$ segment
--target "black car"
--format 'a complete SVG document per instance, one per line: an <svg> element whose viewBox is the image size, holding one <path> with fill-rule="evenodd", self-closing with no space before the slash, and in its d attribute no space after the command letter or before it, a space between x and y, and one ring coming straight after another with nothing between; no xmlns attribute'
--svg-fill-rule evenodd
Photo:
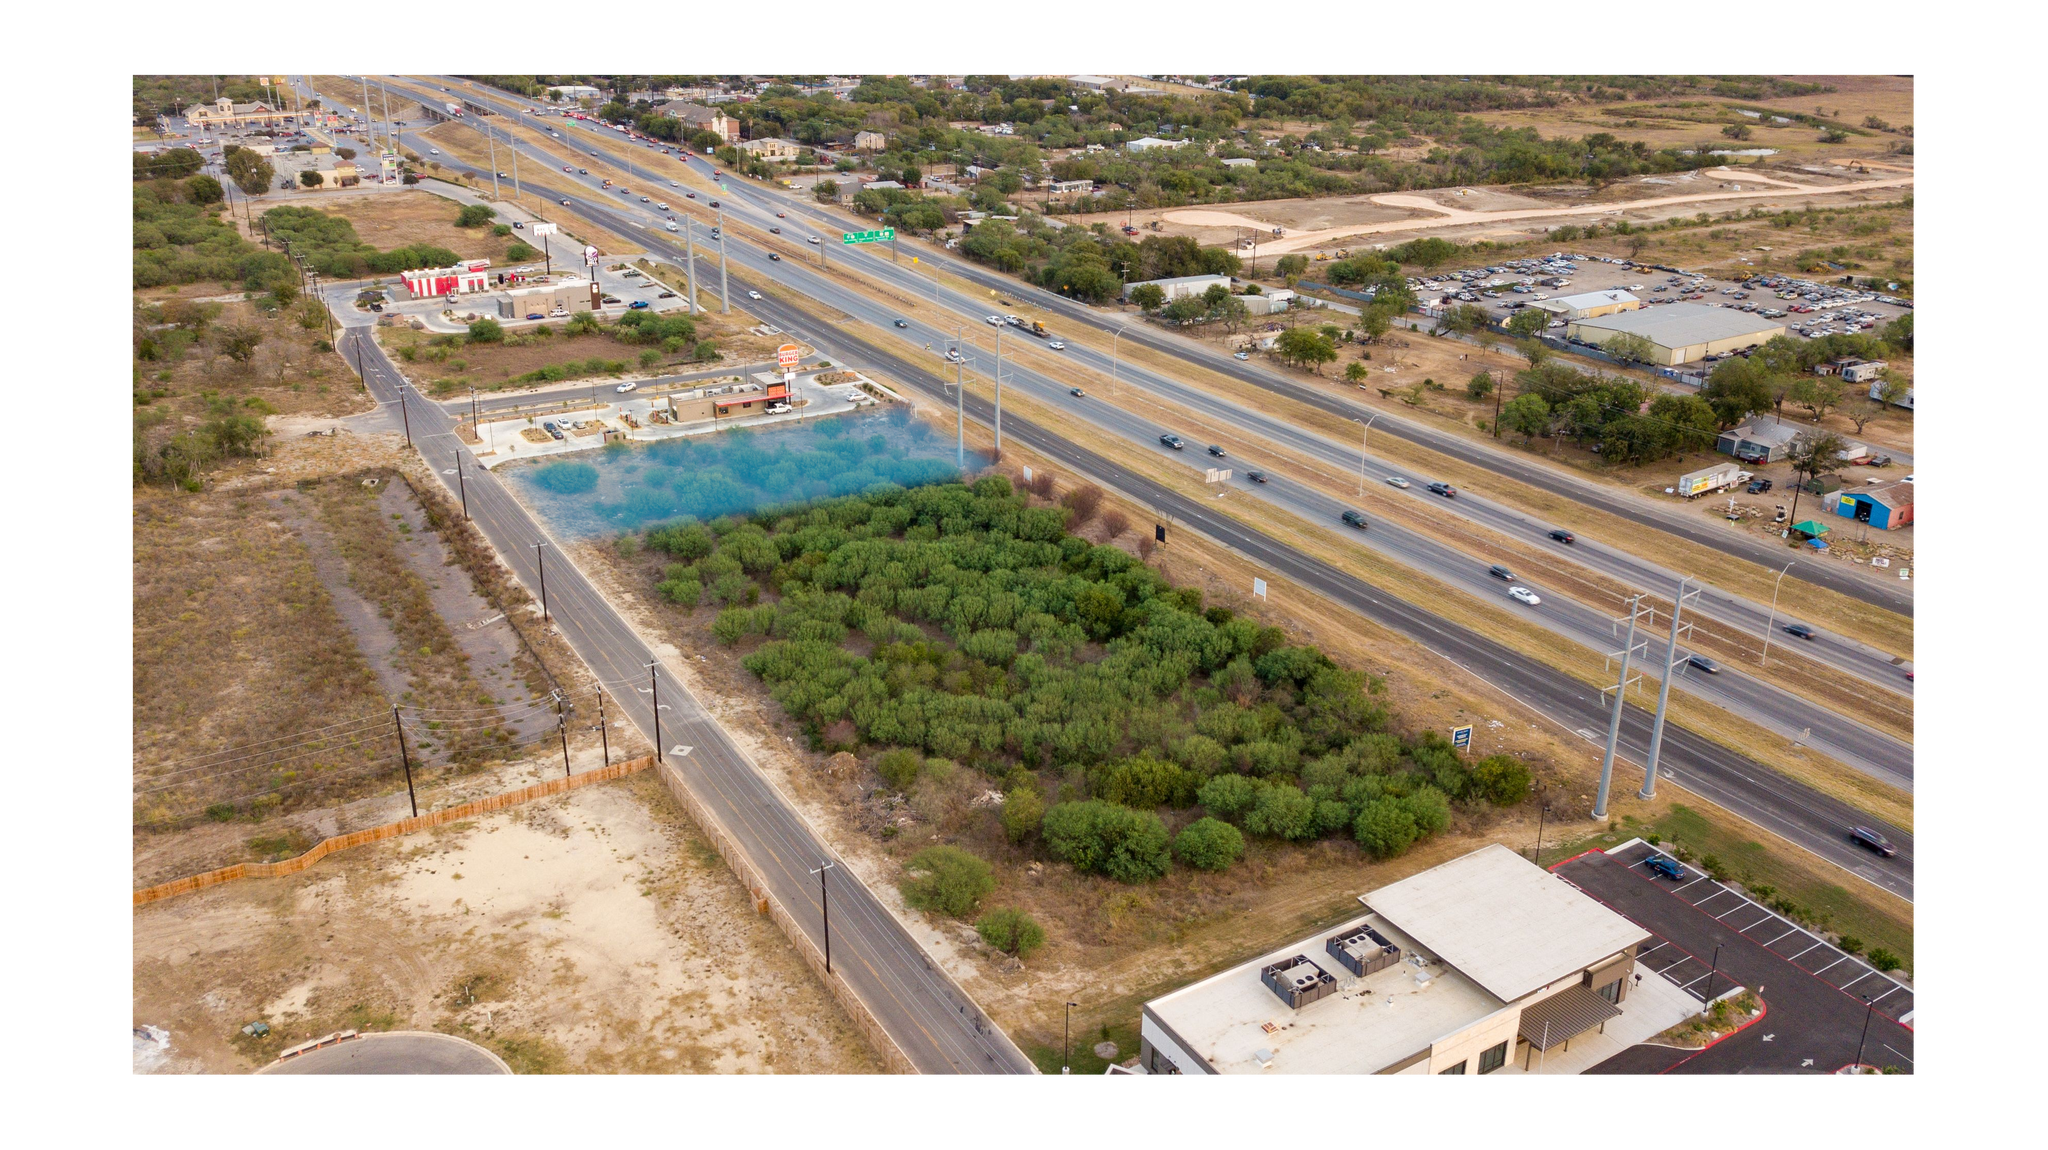
<svg viewBox="0 0 2048 1150"><path fill-rule="evenodd" d="M1511 570L1501 565L1492 565L1489 569L1489 575L1512 583L1516 578Z"/></svg>
<svg viewBox="0 0 2048 1150"><path fill-rule="evenodd" d="M1759 478L1754 480L1745 488L1748 494L1760 494L1770 491L1773 486L1773 481L1769 479Z"/></svg>
<svg viewBox="0 0 2048 1150"><path fill-rule="evenodd" d="M1257 470L1248 470L1245 477L1252 482L1260 484L1264 484L1268 482L1268 477L1264 472Z"/></svg>
<svg viewBox="0 0 2048 1150"><path fill-rule="evenodd" d="M1717 674L1720 668L1717 663L1704 655L1694 654L1688 658L1687 663L1691 667L1698 669L1707 674Z"/></svg>
<svg viewBox="0 0 2048 1150"><path fill-rule="evenodd" d="M1212 444L1208 446L1207 450L1209 455L1220 458L1227 457L1227 452L1219 445Z"/></svg>
<svg viewBox="0 0 2048 1150"><path fill-rule="evenodd" d="M1083 389L1078 387L1069 388L1069 395L1076 397L1082 397L1086 395Z"/></svg>
<svg viewBox="0 0 2048 1150"><path fill-rule="evenodd" d="M713 200L709 202L709 206L715 209L719 208L721 206L719 201Z"/></svg>
<svg viewBox="0 0 2048 1150"><path fill-rule="evenodd" d="M1850 839L1868 848L1883 857L1894 857L1898 850L1885 836L1871 828L1859 826L1851 829L1849 833Z"/></svg>
<svg viewBox="0 0 2048 1150"><path fill-rule="evenodd" d="M898 328L907 328L910 326L906 320L902 319L898 319L894 321L894 326Z"/></svg>
<svg viewBox="0 0 2048 1150"><path fill-rule="evenodd" d="M1185 445L1181 437L1171 434L1162 434L1159 438L1160 443L1175 450L1183 450Z"/></svg>
<svg viewBox="0 0 2048 1150"><path fill-rule="evenodd" d="M781 229L778 227L771 227L770 230L772 234L781 234Z"/></svg>
<svg viewBox="0 0 2048 1150"><path fill-rule="evenodd" d="M770 260L779 262L782 257L777 253L770 253Z"/></svg>
<svg viewBox="0 0 2048 1150"><path fill-rule="evenodd" d="M657 298L675 298L677 294L672 291L665 290L660 292L659 291Z"/></svg>
<svg viewBox="0 0 2048 1150"><path fill-rule="evenodd" d="M1810 641L1817 639L1817 632L1809 626L1801 623L1787 624L1783 629L1786 633Z"/></svg>
<svg viewBox="0 0 2048 1150"><path fill-rule="evenodd" d="M1431 492L1449 498L1455 498L1457 493L1455 488L1444 482L1432 482L1427 485L1427 489Z"/></svg>
<svg viewBox="0 0 2048 1150"><path fill-rule="evenodd" d="M1552 530L1548 532L1548 537L1552 539L1569 545L1575 543L1575 537L1570 531L1561 530Z"/></svg>
<svg viewBox="0 0 2048 1150"><path fill-rule="evenodd" d="M1342 513L1341 518L1344 523L1356 529L1363 530L1368 526L1366 518L1361 512L1354 510L1347 510Z"/></svg>

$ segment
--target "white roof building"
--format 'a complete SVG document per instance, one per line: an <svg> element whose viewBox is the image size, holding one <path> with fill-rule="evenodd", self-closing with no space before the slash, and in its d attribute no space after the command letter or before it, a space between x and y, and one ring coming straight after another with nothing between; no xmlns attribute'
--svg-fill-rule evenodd
<svg viewBox="0 0 2048 1150"><path fill-rule="evenodd" d="M1624 289L1611 289L1577 294L1533 302L1531 306L1565 319L1575 319L1601 316L1642 308L1640 299Z"/></svg>
<svg viewBox="0 0 2048 1150"><path fill-rule="evenodd" d="M1145 1004L1142 1009L1140 1066L1151 1073L1484 1074L1503 1068L1524 1052L1548 1054L1626 1014L1637 947L1649 939L1647 931L1497 843L1360 897L1370 913ZM1647 995L1642 1023L1657 1032L1672 1024L1667 996Z"/></svg>
<svg viewBox="0 0 2048 1150"><path fill-rule="evenodd" d="M1134 152L1140 152L1158 148L1179 148L1184 146L1190 141L1184 140L1168 140L1147 136L1135 140L1129 141L1124 145L1127 150Z"/></svg>

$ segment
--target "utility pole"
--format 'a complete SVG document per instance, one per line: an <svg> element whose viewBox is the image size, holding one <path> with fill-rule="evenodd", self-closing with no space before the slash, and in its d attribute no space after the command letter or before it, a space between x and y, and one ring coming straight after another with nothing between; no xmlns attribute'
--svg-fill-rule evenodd
<svg viewBox="0 0 2048 1150"><path fill-rule="evenodd" d="M470 521L470 515L467 509L466 496L466 479L462 459L463 448L458 437L456 455L458 478L458 487L465 521Z"/></svg>
<svg viewBox="0 0 2048 1150"><path fill-rule="evenodd" d="M518 162L518 150L516 140L508 136L508 141L512 154L512 179L514 186L514 200L522 200Z"/></svg>
<svg viewBox="0 0 2048 1150"><path fill-rule="evenodd" d="M408 448L413 447L409 427L409 409L406 402L406 385L402 379L397 386L402 416L404 423L406 439Z"/></svg>
<svg viewBox="0 0 2048 1150"><path fill-rule="evenodd" d="M412 814L412 817L418 817L416 796L403 729L398 706L393 704L392 710L395 729L404 768Z"/></svg>
<svg viewBox="0 0 2048 1150"><path fill-rule="evenodd" d="M686 283L686 311L691 315L697 314L698 304L696 297L697 289L694 266L694 218L684 215L684 229L686 244L685 279Z"/></svg>
<svg viewBox="0 0 2048 1150"><path fill-rule="evenodd" d="M556 690L554 694L558 713L558 732L560 736L564 760L565 778L569 777L571 773L569 754L566 738L567 733L565 700L560 690Z"/></svg>
<svg viewBox="0 0 2048 1150"><path fill-rule="evenodd" d="M658 762L663 760L662 742L659 711L660 707L658 693L658 678L655 670L659 661L646 664L650 674L650 688L653 704L654 754Z"/></svg>
<svg viewBox="0 0 2048 1150"><path fill-rule="evenodd" d="M1660 749L1664 730L1670 685L1678 662L1678 644L1681 632L1680 618L1687 598L1701 594L1700 590L1686 592L1687 579L1682 577L1677 596L1674 600L1666 657L1645 765L1645 780L1639 795L1646 800L1654 797ZM1689 633L1692 625L1686 624L1683 629Z"/></svg>
<svg viewBox="0 0 2048 1150"><path fill-rule="evenodd" d="M604 706L604 690L600 683L597 687L597 698L600 718L599 727L603 752L603 764L609 767L608 730Z"/></svg>
<svg viewBox="0 0 2048 1150"><path fill-rule="evenodd" d="M545 542L536 543L537 562L539 569L539 585L545 623L551 621L548 609L548 603L545 582L545 571L544 554Z"/></svg>
<svg viewBox="0 0 2048 1150"><path fill-rule="evenodd" d="M831 975L830 937L829 920L829 898L826 881L826 873L836 865L828 861L822 863L819 868L812 869L810 873L817 875L820 880L821 906L823 922L824 954L826 975Z"/></svg>
<svg viewBox="0 0 2048 1150"><path fill-rule="evenodd" d="M1496 402L1496 408L1492 426L1493 437L1497 439L1500 437L1500 416L1502 408L1502 400L1504 393L1504 382L1497 380L1495 388Z"/></svg>
<svg viewBox="0 0 2048 1150"><path fill-rule="evenodd" d="M994 368L994 450L996 458L1000 461L1002 450L1001 425L1001 359L1000 346L1003 333L999 327L995 335Z"/></svg>
<svg viewBox="0 0 2048 1150"><path fill-rule="evenodd" d="M957 465L964 473L965 464L964 445L964 381L962 377L962 362L956 359L956 445Z"/></svg>
<svg viewBox="0 0 2048 1150"><path fill-rule="evenodd" d="M715 209L717 222L715 234L718 244L721 288L721 314L730 314L730 297L728 285L725 239L722 221L722 209Z"/></svg>
<svg viewBox="0 0 2048 1150"><path fill-rule="evenodd" d="M1606 817L1612 770L1617 748L1622 715L1625 705L1625 693L1629 680L1628 673L1635 642L1636 622L1641 613L1641 601L1643 597L1640 593L1629 598L1628 625L1625 644L1620 654L1620 675L1616 686L1603 762L1592 816L1597 819Z"/></svg>
<svg viewBox="0 0 2048 1150"><path fill-rule="evenodd" d="M488 145L493 184L493 200L501 199L501 195L495 158L495 131L486 126L484 130Z"/></svg>

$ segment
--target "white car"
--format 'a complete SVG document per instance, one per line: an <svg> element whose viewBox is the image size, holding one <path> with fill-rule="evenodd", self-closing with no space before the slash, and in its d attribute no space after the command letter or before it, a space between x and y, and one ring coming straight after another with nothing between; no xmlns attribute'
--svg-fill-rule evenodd
<svg viewBox="0 0 2048 1150"><path fill-rule="evenodd" d="M621 394L632 392L637 390L637 382L629 381L617 386L616 391Z"/></svg>
<svg viewBox="0 0 2048 1150"><path fill-rule="evenodd" d="M1513 586L1509 590L1510 597L1527 605L1534 606L1540 604L1540 597L1528 588L1521 586Z"/></svg>
<svg viewBox="0 0 2048 1150"><path fill-rule="evenodd" d="M430 148L430 155L438 156L441 153L436 149Z"/></svg>
<svg viewBox="0 0 2048 1150"><path fill-rule="evenodd" d="M750 290L748 293L748 297L753 300L761 300L763 297L759 292Z"/></svg>
<svg viewBox="0 0 2048 1150"><path fill-rule="evenodd" d="M1048 344L1049 349L1057 351L1065 350L1066 346L1062 341L1054 340Z"/></svg>
<svg viewBox="0 0 2048 1150"><path fill-rule="evenodd" d="M995 315L986 316L986 322L992 326L1001 327L1004 323L1003 316Z"/></svg>
<svg viewBox="0 0 2048 1150"><path fill-rule="evenodd" d="M1391 486L1402 489L1407 489L1411 486L1408 480L1399 476L1388 476L1385 481Z"/></svg>
<svg viewBox="0 0 2048 1150"><path fill-rule="evenodd" d="M671 181L670 184L671 188L680 187L679 182L675 181Z"/></svg>
<svg viewBox="0 0 2048 1150"><path fill-rule="evenodd" d="M674 222L668 222L664 225L667 232L677 232L678 228Z"/></svg>

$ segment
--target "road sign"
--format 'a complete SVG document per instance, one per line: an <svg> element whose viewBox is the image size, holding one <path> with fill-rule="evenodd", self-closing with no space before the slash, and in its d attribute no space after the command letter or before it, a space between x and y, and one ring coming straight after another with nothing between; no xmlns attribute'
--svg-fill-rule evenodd
<svg viewBox="0 0 2048 1150"><path fill-rule="evenodd" d="M1451 735L1454 749L1465 750L1471 747L1473 728L1470 724L1451 729Z"/></svg>
<svg viewBox="0 0 2048 1150"><path fill-rule="evenodd" d="M793 343L785 343L778 348L777 357L778 366L785 372L792 372L799 366L801 358L801 347Z"/></svg>
<svg viewBox="0 0 2048 1150"><path fill-rule="evenodd" d="M862 244L883 241L893 241L896 237L895 228L882 228L884 229L842 233L842 243L846 245Z"/></svg>
<svg viewBox="0 0 2048 1150"><path fill-rule="evenodd" d="M557 224L550 222L536 222L529 229L534 236L545 237L558 234L559 228Z"/></svg>
<svg viewBox="0 0 2048 1150"><path fill-rule="evenodd" d="M1255 577L1253 581L1253 596L1263 600L1267 599L1267 585L1265 580Z"/></svg>

